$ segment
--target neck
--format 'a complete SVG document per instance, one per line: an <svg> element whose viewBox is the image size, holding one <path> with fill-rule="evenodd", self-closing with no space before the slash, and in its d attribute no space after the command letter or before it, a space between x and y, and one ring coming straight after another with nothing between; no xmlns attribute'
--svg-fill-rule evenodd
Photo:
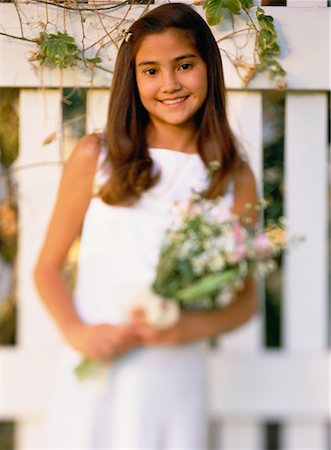
<svg viewBox="0 0 331 450"><path fill-rule="evenodd" d="M197 140L197 133L194 127L179 127L174 125L164 124L161 125L149 123L147 127L147 142L149 147L164 148L187 153L198 153Z"/></svg>

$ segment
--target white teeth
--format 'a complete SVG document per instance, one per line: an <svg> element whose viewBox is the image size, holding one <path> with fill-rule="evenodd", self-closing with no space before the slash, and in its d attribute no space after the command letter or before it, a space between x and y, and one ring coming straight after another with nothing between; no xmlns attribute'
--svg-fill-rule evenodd
<svg viewBox="0 0 331 450"><path fill-rule="evenodd" d="M180 98L172 100L163 100L163 103L169 105L171 105L179 103L185 100L186 97L181 97L183 98Z"/></svg>

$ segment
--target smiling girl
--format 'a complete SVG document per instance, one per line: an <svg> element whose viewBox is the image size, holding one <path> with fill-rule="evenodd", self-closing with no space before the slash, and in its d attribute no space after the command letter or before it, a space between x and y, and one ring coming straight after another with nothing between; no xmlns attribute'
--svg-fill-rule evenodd
<svg viewBox="0 0 331 450"><path fill-rule="evenodd" d="M119 50L112 85L107 126L104 136L87 135L78 143L65 167L56 204L35 272L36 283L43 301L57 323L69 345L66 356L61 355L62 375L56 394L56 402L47 432L46 447L97 449L207 449L206 358L209 338L236 328L251 318L256 309L254 284L250 279L233 303L223 310L183 312L175 325L161 330L146 323L143 313L138 311L130 323L125 318L125 309L134 296L153 282L161 242L165 231L171 221L170 209L174 201L187 199L194 190L205 189L207 199L222 195L223 200L235 213L243 214L246 203L256 203L255 181L250 168L240 155L227 121L222 64L218 47L209 28L199 14L186 4L174 3L161 6L149 12L131 26ZM82 228L77 284L73 296L63 280L63 267L70 247ZM106 363L103 376L80 384L71 373L81 355ZM206 186L207 165L216 159L221 165Z"/></svg>

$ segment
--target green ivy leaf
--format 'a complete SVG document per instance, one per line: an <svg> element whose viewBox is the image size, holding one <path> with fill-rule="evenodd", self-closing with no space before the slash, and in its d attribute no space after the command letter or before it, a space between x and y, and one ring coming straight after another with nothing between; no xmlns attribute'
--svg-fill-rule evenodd
<svg viewBox="0 0 331 450"><path fill-rule="evenodd" d="M65 33L58 32L57 34L49 34L41 31L40 36L40 48L38 58L41 64L44 64L46 62L57 65L61 68L64 68L73 66L79 58L78 56L80 51L77 46L73 37Z"/></svg>
<svg viewBox="0 0 331 450"><path fill-rule="evenodd" d="M205 0L203 7L205 11L206 17L208 24L212 26L219 24L223 20L224 16L224 9L227 9L230 13L235 14L239 14L241 9L241 4L240 0Z"/></svg>
<svg viewBox="0 0 331 450"><path fill-rule="evenodd" d="M206 0L203 5L203 7L205 10L206 18L209 25L212 26L219 24L223 19L224 17L223 15L222 0Z"/></svg>
<svg viewBox="0 0 331 450"><path fill-rule="evenodd" d="M95 57L93 58L85 58L86 60L87 61L93 64L97 64L102 62L102 58L100 57Z"/></svg>
<svg viewBox="0 0 331 450"><path fill-rule="evenodd" d="M59 37L62 41L63 42L69 46L71 45L72 46L76 47L75 41L74 38L66 33L64 33L58 32L58 39Z"/></svg>
<svg viewBox="0 0 331 450"><path fill-rule="evenodd" d="M260 72L268 70L270 79L273 79L277 76L283 76L287 73L285 71L274 57L280 54L280 48L277 42L278 36L274 26L274 20L272 16L266 15L262 8L257 8L256 15L260 28L257 41L257 51L260 61L256 69Z"/></svg>
<svg viewBox="0 0 331 450"><path fill-rule="evenodd" d="M254 0L240 0L241 2L242 8L247 9L249 9L253 7L254 5Z"/></svg>
<svg viewBox="0 0 331 450"><path fill-rule="evenodd" d="M92 70L94 69L96 65L102 62L102 60L98 55L97 57L91 58L85 58L85 60L88 64L89 68Z"/></svg>
<svg viewBox="0 0 331 450"><path fill-rule="evenodd" d="M224 8L226 8L233 14L239 14L242 6L240 0L223 0Z"/></svg>
<svg viewBox="0 0 331 450"><path fill-rule="evenodd" d="M265 48L270 47L274 42L274 36L269 30L263 29L262 29L259 34L258 37L258 42L260 47Z"/></svg>
<svg viewBox="0 0 331 450"><path fill-rule="evenodd" d="M256 49L259 59L256 69L260 72L268 70L270 78L274 78L277 76L284 76L286 73L279 63L275 58L280 52L280 48L277 42L278 36L274 26L274 20L272 16L266 15L264 10L260 6L256 10L256 16L259 28L257 32ZM220 23L224 18L225 9L232 15L240 13L241 9L245 10L249 16L249 11L254 5L254 0L204 0L203 6L208 24L212 26Z"/></svg>
<svg viewBox="0 0 331 450"><path fill-rule="evenodd" d="M274 26L273 21L267 20L264 18L259 21L260 28L263 29L270 31L272 34L276 35L276 32Z"/></svg>
<svg viewBox="0 0 331 450"><path fill-rule="evenodd" d="M260 19L261 18L265 15L265 11L262 8L258 7L256 11L256 16L259 21Z"/></svg>
<svg viewBox="0 0 331 450"><path fill-rule="evenodd" d="M260 8L258 8L256 12L256 16L258 20L260 28L268 30L276 36L277 36L274 26L273 22L274 20L272 16L266 15L264 14L264 10L263 10Z"/></svg>

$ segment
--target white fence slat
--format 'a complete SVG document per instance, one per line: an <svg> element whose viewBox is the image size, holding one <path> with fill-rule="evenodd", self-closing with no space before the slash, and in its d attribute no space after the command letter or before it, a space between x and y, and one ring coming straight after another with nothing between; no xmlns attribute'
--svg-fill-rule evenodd
<svg viewBox="0 0 331 450"><path fill-rule="evenodd" d="M87 121L86 125L87 133L98 132L102 132L106 124L107 118L108 104L110 92L110 89L89 89L87 93L87 102L86 107Z"/></svg>
<svg viewBox="0 0 331 450"><path fill-rule="evenodd" d="M327 430L325 423L312 420L308 421L301 421L289 420L283 425L282 434L282 446L284 450L329 450L328 443Z"/></svg>
<svg viewBox="0 0 331 450"><path fill-rule="evenodd" d="M209 358L209 413L213 423L221 423L225 420L249 420L260 421L271 420L275 421L300 420L310 423L325 423L329 415L329 354L294 355L288 352L270 352L262 354L233 355L227 354L221 357L217 352L211 352ZM41 416L48 408L47 400L54 375L54 364L59 353L50 347L38 350L9 348L1 350L1 413L4 418L17 417L19 418Z"/></svg>
<svg viewBox="0 0 331 450"><path fill-rule="evenodd" d="M35 421L39 420L48 407L55 373L54 366L57 363L56 358L59 353L50 346L48 348L40 349L25 349L14 347L2 348L1 351L1 407L0 411L2 420L17 419L23 426L25 418Z"/></svg>
<svg viewBox="0 0 331 450"><path fill-rule="evenodd" d="M287 7L311 7L315 8L322 7L327 7L328 5L328 0L287 0L286 3Z"/></svg>
<svg viewBox="0 0 331 450"><path fill-rule="evenodd" d="M19 195L19 222L20 232L18 262L18 287L17 285L19 304L19 345L24 347L37 349L41 347L49 346L51 341L56 339L57 334L35 290L32 275L33 269L45 231L50 212L54 202L57 185L61 172L59 143L57 139L47 145L43 145L43 140L50 135L58 131L60 122L60 109L61 101L60 90L48 90L38 91L29 89L20 91L20 154L16 164ZM31 163L32 167L28 167Z"/></svg>
<svg viewBox="0 0 331 450"><path fill-rule="evenodd" d="M247 154L252 168L258 181L259 186L261 187L262 177L262 166L263 162L262 155L263 144L262 131L262 92L235 91L228 91L228 111L230 124L233 131L237 137L239 143Z"/></svg>
<svg viewBox="0 0 331 450"><path fill-rule="evenodd" d="M245 92L239 92L232 91L228 93L228 106L229 120L234 133L243 149L248 156L249 162L256 176L258 188L261 194L263 145L262 140L262 93L243 91ZM223 335L220 339L220 352L229 351L236 349L241 351L252 350L259 348L262 338L262 325L261 316L255 318L240 328L230 333Z"/></svg>
<svg viewBox="0 0 331 450"><path fill-rule="evenodd" d="M327 134L327 98L326 94L287 94L286 102L285 171L285 209L288 222L289 234L305 235L306 241L290 251L286 258L284 317L284 338L286 347L292 350L299 350L306 351L326 348L327 336L327 251L328 247L327 238L327 203L328 181Z"/></svg>
<svg viewBox="0 0 331 450"><path fill-rule="evenodd" d="M252 418L263 421L270 420L282 421L291 418L304 418L307 422L311 419L325 421L329 414L329 357L328 353L300 355L291 352L275 351L252 354L244 354L211 352L209 356L209 380L210 386L209 409L214 422L217 420L221 422L229 417L238 418Z"/></svg>
<svg viewBox="0 0 331 450"><path fill-rule="evenodd" d="M23 421L18 421L17 425L17 429L15 431L15 450L45 450L40 445L40 435L42 428L43 421L39 418L26 416Z"/></svg>
<svg viewBox="0 0 331 450"><path fill-rule="evenodd" d="M262 435L262 428L259 423L252 420L239 420L231 422L231 420L226 420L221 423L220 440L221 444L220 449L225 450L266 450L263 448Z"/></svg>

